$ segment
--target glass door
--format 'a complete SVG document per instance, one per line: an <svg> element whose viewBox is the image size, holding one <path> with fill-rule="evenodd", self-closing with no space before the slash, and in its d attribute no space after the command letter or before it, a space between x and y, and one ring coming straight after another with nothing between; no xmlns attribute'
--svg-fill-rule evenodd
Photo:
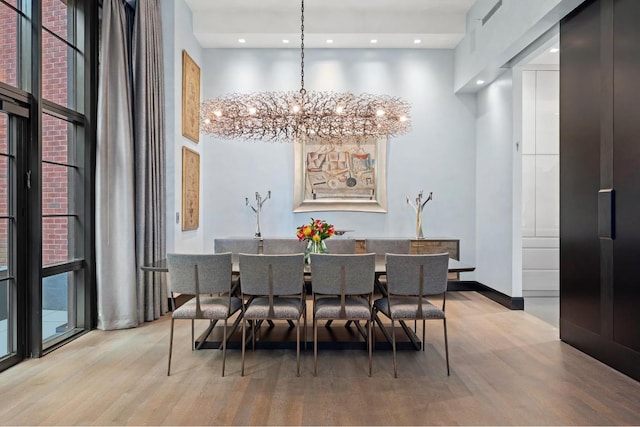
<svg viewBox="0 0 640 427"><path fill-rule="evenodd" d="M11 169L15 158L10 152L10 146L8 138L8 115L0 111L0 357L5 357L15 352L15 317L13 313L12 301L14 300L15 288L15 281L11 271L11 264L14 260L10 234L15 222L15 217L10 207L11 190L9 186Z"/></svg>
<svg viewBox="0 0 640 427"><path fill-rule="evenodd" d="M20 263L19 251L24 248L18 243L24 230L19 212L23 212L24 200L20 193L24 193L24 187L29 185L29 175L24 175L25 180L21 182L17 177L22 175L20 163L23 159L22 151L26 137L26 117L28 113L26 109L0 99L0 369L16 363L23 358L24 341L19 339L24 328L24 318L20 317L25 301L25 285L23 280L24 260Z"/></svg>

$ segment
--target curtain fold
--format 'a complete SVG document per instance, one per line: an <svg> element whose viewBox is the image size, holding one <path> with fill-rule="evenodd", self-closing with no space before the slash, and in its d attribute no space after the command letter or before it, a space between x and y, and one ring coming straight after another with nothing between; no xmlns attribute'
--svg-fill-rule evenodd
<svg viewBox="0 0 640 427"><path fill-rule="evenodd" d="M139 267L166 257L165 228L165 132L163 58L160 12L158 0L137 0L133 32L133 55L134 125L135 179L136 233L137 295L138 299L137 312L139 322L154 320L168 311L168 299L165 274L150 274L146 277Z"/></svg>
<svg viewBox="0 0 640 427"><path fill-rule="evenodd" d="M98 328L106 330L133 327L138 324L136 290L135 286L137 270L135 247L131 242L135 229L134 176L134 136L132 122L131 84L129 70L126 14L121 0L103 0L102 43L100 54L100 70L98 104L96 171L96 265L98 308Z"/></svg>
<svg viewBox="0 0 640 427"><path fill-rule="evenodd" d="M134 327L145 321L151 321L168 312L168 297L164 274L151 274L146 278L140 267L166 256L165 237L165 156L163 59L160 14L158 0L137 0L133 23L130 8L121 0L105 0L103 5L102 37L98 105L98 124L96 170L96 266L98 297L98 328L107 330Z"/></svg>

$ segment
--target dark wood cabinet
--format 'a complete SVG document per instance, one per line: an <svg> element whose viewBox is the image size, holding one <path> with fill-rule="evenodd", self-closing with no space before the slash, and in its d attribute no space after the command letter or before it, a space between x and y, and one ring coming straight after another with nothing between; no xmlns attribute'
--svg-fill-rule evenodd
<svg viewBox="0 0 640 427"><path fill-rule="evenodd" d="M560 327L561 339L640 381L640 250L640 117L638 103L640 99L640 0L592 0L584 3L561 22L560 31L561 50L560 71Z"/></svg>

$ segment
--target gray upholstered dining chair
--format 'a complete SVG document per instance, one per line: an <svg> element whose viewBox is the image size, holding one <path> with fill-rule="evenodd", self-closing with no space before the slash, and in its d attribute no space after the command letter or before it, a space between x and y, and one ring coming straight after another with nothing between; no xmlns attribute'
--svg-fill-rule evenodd
<svg viewBox="0 0 640 427"><path fill-rule="evenodd" d="M252 341L254 350L256 336L255 325L256 321L271 320L296 320L296 341L297 375L300 376L300 319L304 318L305 343L306 345L306 303L304 285L304 254L270 255L261 255L239 254L242 299L248 303L243 306L242 337L242 362L241 375L244 375L246 336L246 321L252 321Z"/></svg>
<svg viewBox="0 0 640 427"><path fill-rule="evenodd" d="M215 253L220 253L231 252L234 264L238 262L238 254L242 253L253 254L259 254L259 239L255 238L214 238L214 249Z"/></svg>
<svg viewBox="0 0 640 427"><path fill-rule="evenodd" d="M365 249L367 253L375 253L377 259L384 262L386 254L410 254L410 239L365 239ZM382 275L378 277L378 283L382 286L386 285L387 275Z"/></svg>
<svg viewBox="0 0 640 427"><path fill-rule="evenodd" d="M356 239L351 239L331 238L324 240L327 249L330 254L354 254L356 246Z"/></svg>
<svg viewBox="0 0 640 427"><path fill-rule="evenodd" d="M304 253L306 249L307 243L306 241L300 241L296 238L263 238L263 249L262 253L266 255L293 254Z"/></svg>
<svg viewBox="0 0 640 427"><path fill-rule="evenodd" d="M425 320L438 319L443 320L447 375L450 374L449 366L448 345L445 309L449 255L445 254L415 255L398 255L390 254L386 255L387 273L387 296L376 300L374 304L374 316L379 312L391 319L394 375L397 379L397 365L395 331L395 321L402 320L422 320L422 347L424 352L425 344ZM442 304L441 309L430 302L426 297L436 296L442 294Z"/></svg>
<svg viewBox="0 0 640 427"><path fill-rule="evenodd" d="M365 249L367 253L374 253L379 256L383 256L388 253L397 254L409 254L410 250L410 239L365 239Z"/></svg>
<svg viewBox="0 0 640 427"><path fill-rule="evenodd" d="M368 329L367 336L367 345L369 360L369 376L371 376L372 366L372 307L375 272L375 254L311 254L311 266L313 290L313 318L314 352L314 376L317 372L318 332L318 320L339 320L366 321Z"/></svg>
<svg viewBox="0 0 640 427"><path fill-rule="evenodd" d="M191 320L191 333L192 351L194 347L194 319L207 319L211 321L224 320L222 346L223 351L222 374L223 377L225 370L227 335L227 320L241 308L242 303L240 299L231 295L231 286L232 262L231 253L198 255L190 254L171 254L167 255L169 287L172 299L175 293L194 295L193 298L172 312L168 366L167 376L170 375L174 328L175 319L184 319ZM234 330L241 318L238 317L233 327Z"/></svg>

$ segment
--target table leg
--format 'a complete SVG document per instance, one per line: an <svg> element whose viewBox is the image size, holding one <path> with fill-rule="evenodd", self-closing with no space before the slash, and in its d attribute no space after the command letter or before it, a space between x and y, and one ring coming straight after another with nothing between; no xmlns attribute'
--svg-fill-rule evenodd
<svg viewBox="0 0 640 427"><path fill-rule="evenodd" d="M422 347L422 343L413 330L407 325L405 321L401 320L399 322L401 326L405 333L412 343L416 350L420 350ZM379 279L382 274L376 274L375 279L375 285L376 287L384 297L389 297L385 286L381 283ZM376 323L378 324L388 342L392 343L392 338L386 330L382 322L376 314L375 319Z"/></svg>
<svg viewBox="0 0 640 427"><path fill-rule="evenodd" d="M209 336L213 330L218 320L214 320L210 321L210 324L203 334L201 335L202 339L198 344L197 348L195 349L200 350L202 346Z"/></svg>

